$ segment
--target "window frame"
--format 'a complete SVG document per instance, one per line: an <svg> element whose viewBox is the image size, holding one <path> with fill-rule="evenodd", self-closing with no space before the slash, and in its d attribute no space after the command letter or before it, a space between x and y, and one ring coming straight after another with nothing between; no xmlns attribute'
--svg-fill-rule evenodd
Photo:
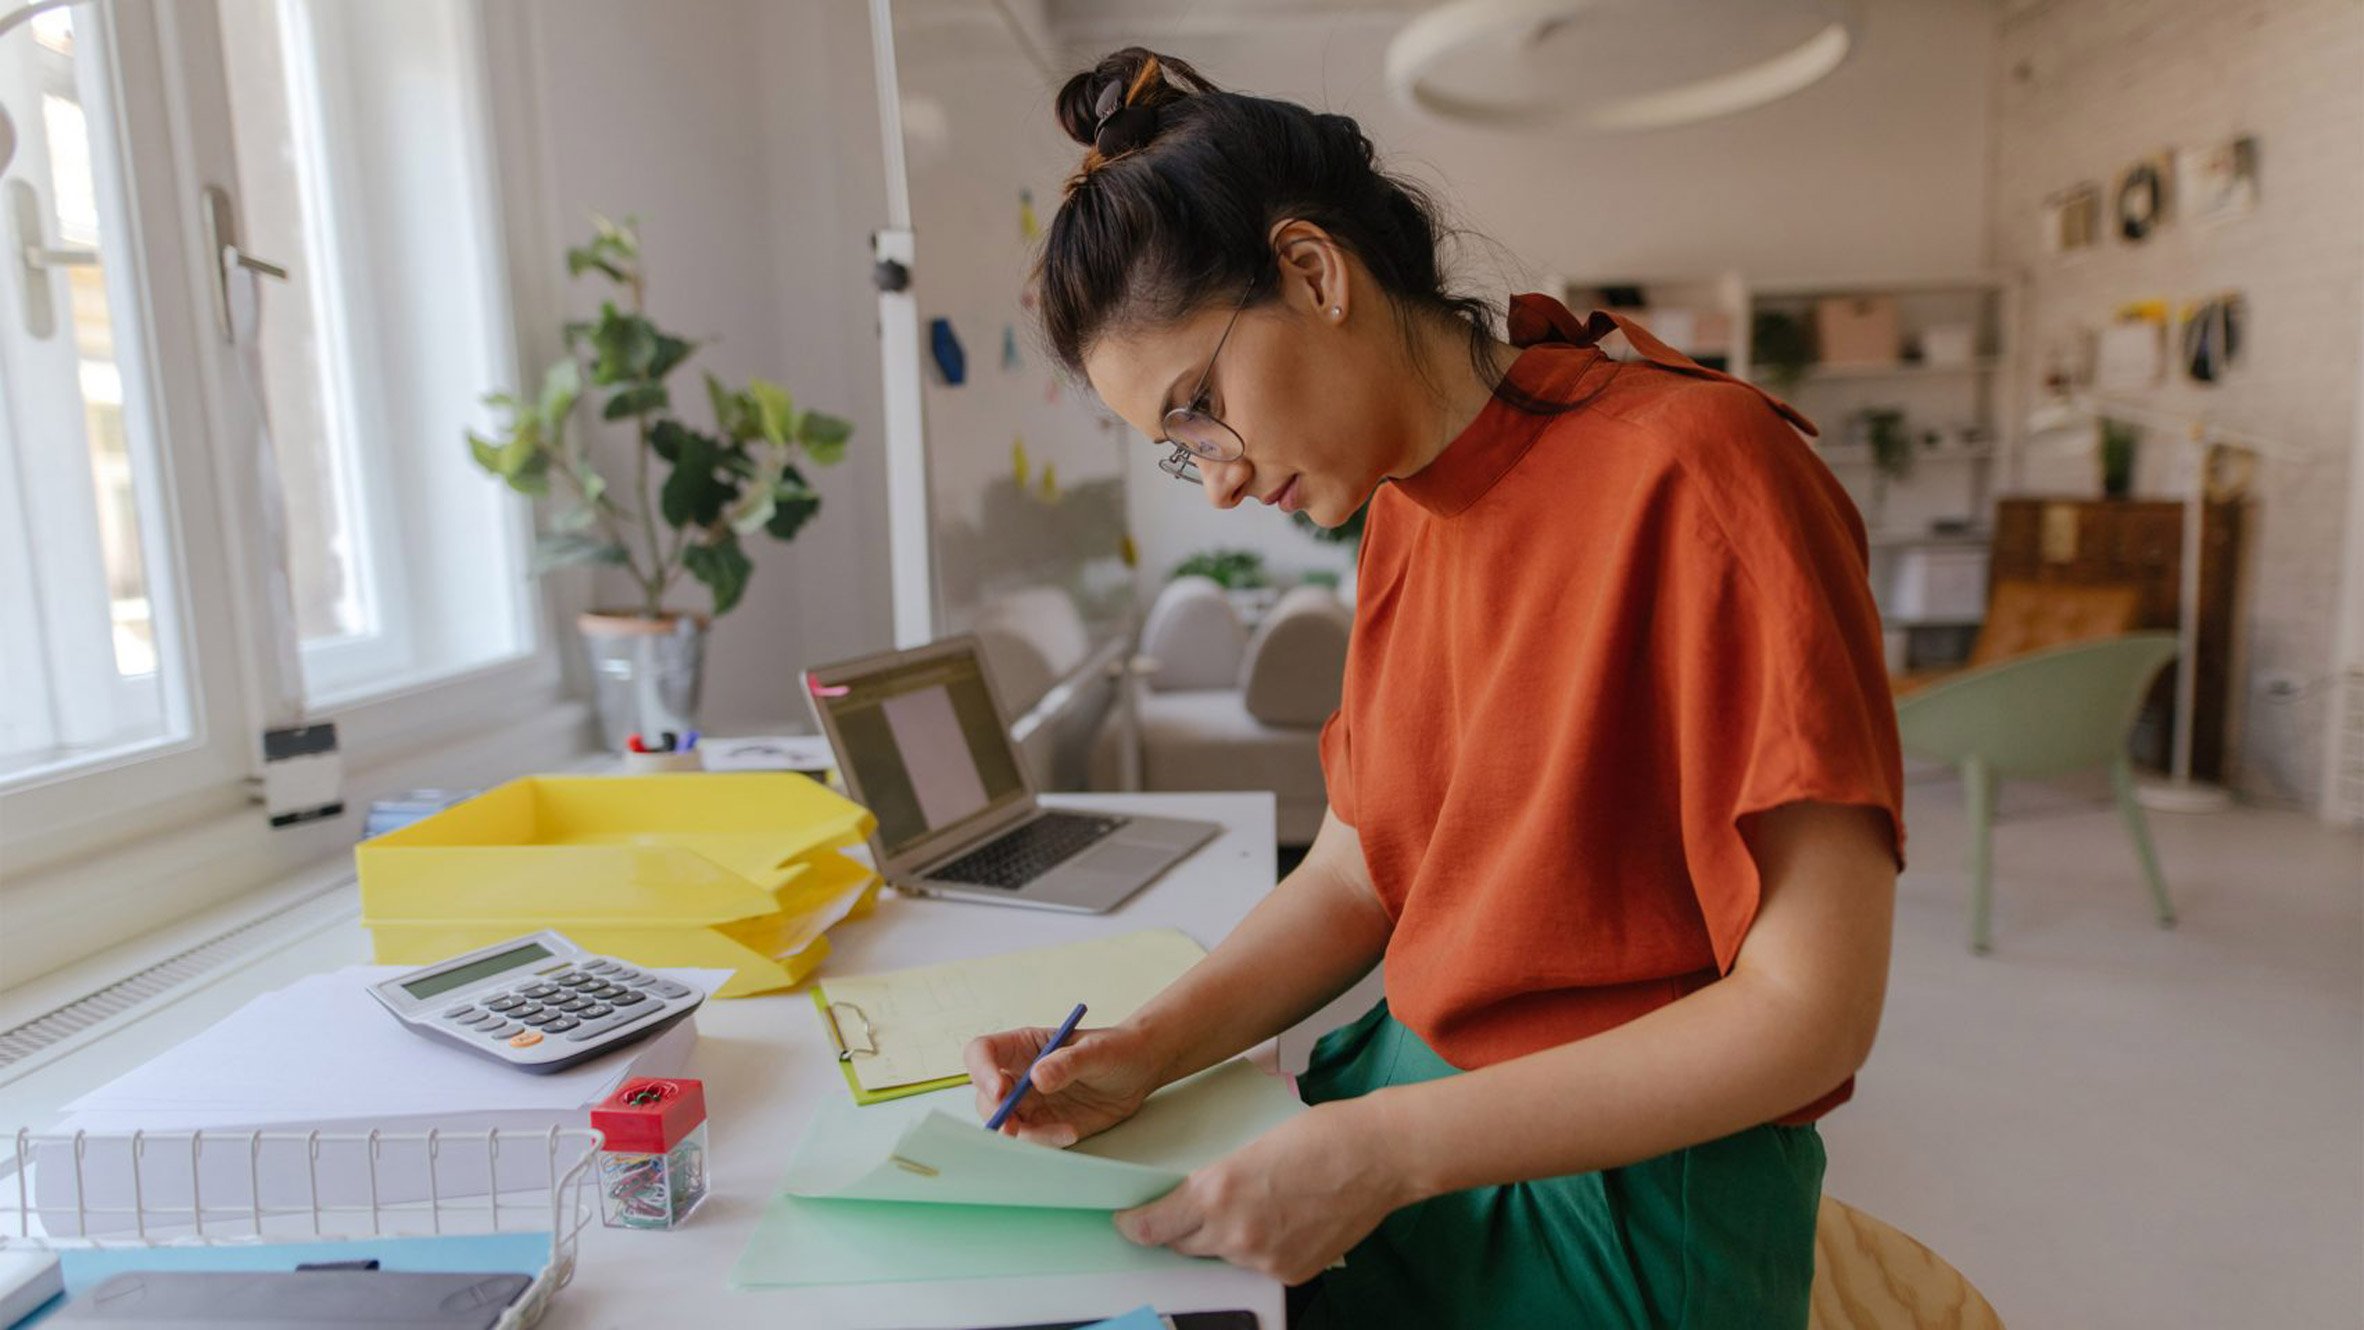
<svg viewBox="0 0 2364 1330"><path fill-rule="evenodd" d="M298 863L348 851L375 774L415 771L439 749L477 752L504 730L533 736L509 755L520 771L588 751L589 724L562 628L587 601L587 579L531 580L517 602L523 652L507 659L314 703L309 718L338 724L349 806L344 817L272 831L258 806L260 735L286 682L276 622L293 635L293 616L268 610L268 558L255 539L262 514L250 478L257 474L256 434L233 350L217 331L217 283L206 260L199 200L203 185L238 181L214 0L178 0L170 6L77 5L77 41L94 37L115 109L112 150L123 154L133 239L118 269L138 307L161 480L151 567L169 570L180 594L171 643L187 664L187 734L114 753L53 776L0 784L0 915L10 915L11 952L53 969L91 953L92 913L135 891L154 926L260 886ZM469 60L468 104L486 127L469 167L482 181L489 216L486 278L503 323L493 344L514 384L554 348L520 331L554 326L560 298L539 185L539 139L530 80L491 79L491 70L530 68L531 20L502 5L474 5L464 23ZM533 515L523 496L503 495L504 540L525 568ZM58 881L105 865L106 884L81 905ZM209 849L202 869L164 846L186 846L198 834ZM21 961L0 968L0 989L34 976ZM163 127L153 135L124 132L124 125Z"/></svg>

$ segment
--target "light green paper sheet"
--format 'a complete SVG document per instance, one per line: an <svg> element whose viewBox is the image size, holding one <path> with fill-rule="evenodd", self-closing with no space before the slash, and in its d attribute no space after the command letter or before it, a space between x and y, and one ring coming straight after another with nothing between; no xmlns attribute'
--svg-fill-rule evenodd
<svg viewBox="0 0 2364 1330"><path fill-rule="evenodd" d="M1234 1060L1157 1093L1131 1120L1067 1150L1054 1150L981 1130L972 1088L962 1087L864 1108L829 1099L792 1158L784 1193L770 1204L731 1278L735 1287L852 1283L1171 1268L1190 1261L1164 1249L1136 1247L1115 1230L1108 1212L1145 1202L1176 1186L1188 1172L1221 1157L1303 1110L1289 1082Z"/></svg>
<svg viewBox="0 0 2364 1330"><path fill-rule="evenodd" d="M935 1205L853 1200L812 1200L781 1194L771 1200L728 1280L735 1289L1150 1271L1190 1267L1201 1262L1166 1248L1138 1246L1121 1236L1108 1212L1068 1209Z"/></svg>
<svg viewBox="0 0 2364 1330"><path fill-rule="evenodd" d="M1235 1060L1186 1079L1155 1094L1131 1119L1068 1150L1053 1149L982 1129L977 1117L975 1091L965 1086L865 1108L828 1100L790 1162L784 1190L799 1197L953 1204L1113 1210L1145 1203L1177 1185L1188 1172L1229 1152L1303 1109L1286 1081Z"/></svg>

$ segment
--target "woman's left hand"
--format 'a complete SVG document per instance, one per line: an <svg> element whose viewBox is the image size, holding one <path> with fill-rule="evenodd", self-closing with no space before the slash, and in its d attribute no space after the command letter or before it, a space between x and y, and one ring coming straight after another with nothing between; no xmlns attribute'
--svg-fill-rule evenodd
<svg viewBox="0 0 2364 1330"><path fill-rule="evenodd" d="M1165 1197L1115 1215L1119 1232L1136 1244L1165 1246L1187 1255L1212 1256L1293 1284L1303 1283L1334 1263L1391 1212L1418 1199L1378 1131L1378 1116L1357 1100L1319 1104L1214 1163L1197 1170Z"/></svg>

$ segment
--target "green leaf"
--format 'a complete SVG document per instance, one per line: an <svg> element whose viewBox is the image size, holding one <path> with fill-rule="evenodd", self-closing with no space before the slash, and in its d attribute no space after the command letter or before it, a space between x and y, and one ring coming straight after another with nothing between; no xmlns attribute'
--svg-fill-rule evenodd
<svg viewBox="0 0 2364 1330"><path fill-rule="evenodd" d="M579 277L586 271L597 270L616 282L627 281L626 274L596 247L571 248L565 253L569 277Z"/></svg>
<svg viewBox="0 0 2364 1330"><path fill-rule="evenodd" d="M715 473L720 457L719 445L713 439L684 429L679 435L679 456L660 491L660 511L667 523L677 528L712 526L739 491L737 485L719 479Z"/></svg>
<svg viewBox="0 0 2364 1330"><path fill-rule="evenodd" d="M598 515L594 507L584 503L566 503L555 508L549 519L551 532L569 534L588 532L596 525Z"/></svg>
<svg viewBox="0 0 2364 1330"><path fill-rule="evenodd" d="M684 551L683 564L689 572L712 590L714 598L713 614L718 617L726 613L739 602L752 572L752 563L743 550L735 533L727 533L711 543L691 546Z"/></svg>
<svg viewBox="0 0 2364 1330"><path fill-rule="evenodd" d="M714 410L717 433L734 440L744 440L760 437L762 430L755 403L747 393L733 391L709 372L704 376L710 401Z"/></svg>
<svg viewBox="0 0 2364 1330"><path fill-rule="evenodd" d="M798 439L815 462L821 465L834 465L843 460L846 443L853 430L852 422L822 412L808 410L803 417Z"/></svg>
<svg viewBox="0 0 2364 1330"><path fill-rule="evenodd" d="M772 483L787 460L784 450L773 447L758 440L750 444L728 439L722 442L718 455L720 463L732 475L743 478L761 478L766 488Z"/></svg>
<svg viewBox="0 0 2364 1330"><path fill-rule="evenodd" d="M804 486L800 478L785 480L775 489L774 510L764 529L770 536L783 541L792 540L801 528L818 513L821 502L820 496Z"/></svg>
<svg viewBox="0 0 2364 1330"><path fill-rule="evenodd" d="M514 478L536 454L540 441L539 423L529 416L519 420L511 437L501 443L496 450L496 472L505 478Z"/></svg>
<svg viewBox="0 0 2364 1330"><path fill-rule="evenodd" d="M684 440L693 434L691 430L671 418L663 418L653 422L650 431L650 446L660 459L671 465L678 466L683 452Z"/></svg>
<svg viewBox="0 0 2364 1330"><path fill-rule="evenodd" d="M641 383L620 389L610 397L602 412L603 419L616 420L666 408L669 404L669 395L665 387L658 383Z"/></svg>
<svg viewBox="0 0 2364 1330"><path fill-rule="evenodd" d="M567 345L572 347L581 345L588 341L596 326L595 321L585 320L569 320L562 325L562 336Z"/></svg>
<svg viewBox="0 0 2364 1330"><path fill-rule="evenodd" d="M776 506L773 488L767 485L751 485L744 488L732 505L726 515L730 528L739 535L749 535L764 528L774 515Z"/></svg>
<svg viewBox="0 0 2364 1330"><path fill-rule="evenodd" d="M701 375L707 391L717 431L727 437L737 437L737 432L732 428L733 418L737 404L737 396L711 372L707 371Z"/></svg>
<svg viewBox="0 0 2364 1330"><path fill-rule="evenodd" d="M529 495L539 496L548 493L548 473L551 465L550 456L546 451L537 450L528 456L518 469L506 477L507 482L514 491Z"/></svg>
<svg viewBox="0 0 2364 1330"><path fill-rule="evenodd" d="M496 476L504 476L499 446L470 431L466 437L474 460L482 469Z"/></svg>
<svg viewBox="0 0 2364 1330"><path fill-rule="evenodd" d="M580 394L582 385L580 367L571 357L552 364L545 374L539 404L539 411L545 428L555 434L564 420L571 412Z"/></svg>
<svg viewBox="0 0 2364 1330"><path fill-rule="evenodd" d="M613 302L603 304L600 316L588 335L594 353L593 381L602 386L645 379L657 349L658 331L646 318L620 310Z"/></svg>
<svg viewBox="0 0 2364 1330"><path fill-rule="evenodd" d="M774 445L785 446L796 436L795 411L791 395L781 386L763 379L750 379L745 396L752 405L756 429Z"/></svg>
<svg viewBox="0 0 2364 1330"><path fill-rule="evenodd" d="M599 214L592 214L592 220L595 232L594 245L625 259L636 259L639 255L636 217L628 216L621 225Z"/></svg>
<svg viewBox="0 0 2364 1330"><path fill-rule="evenodd" d="M653 380L664 378L698 349L695 343L658 331L655 335L655 347L644 376Z"/></svg>
<svg viewBox="0 0 2364 1330"><path fill-rule="evenodd" d="M628 560L622 546L596 536L577 532L557 532L543 535L536 539L530 566L532 572L539 573L558 567L579 564L601 564L622 565Z"/></svg>

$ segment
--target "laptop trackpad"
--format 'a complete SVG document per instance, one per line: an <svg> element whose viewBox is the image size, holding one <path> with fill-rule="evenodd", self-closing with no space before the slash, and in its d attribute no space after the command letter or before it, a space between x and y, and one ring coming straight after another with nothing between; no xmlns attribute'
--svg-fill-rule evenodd
<svg viewBox="0 0 2364 1330"><path fill-rule="evenodd" d="M1102 845L1079 856L1062 866L1062 870L1117 875L1141 875L1149 873L1172 860L1170 852L1119 842Z"/></svg>

